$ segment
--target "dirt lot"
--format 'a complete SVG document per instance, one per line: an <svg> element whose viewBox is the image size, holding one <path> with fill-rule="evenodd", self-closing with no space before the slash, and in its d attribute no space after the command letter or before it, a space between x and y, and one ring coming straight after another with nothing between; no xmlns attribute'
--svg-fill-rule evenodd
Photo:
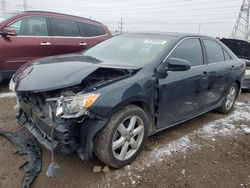
<svg viewBox="0 0 250 188"><path fill-rule="evenodd" d="M150 137L144 150L140 156L130 165L120 170L111 170L108 174L100 173L93 173L93 169L95 165L102 165L96 158L87 163L81 162L76 154L65 156L56 155L56 159L61 168L59 178L47 178L45 174L47 167L50 162L50 153L42 148L42 171L34 182L32 187L38 188L51 187L56 188L62 187L66 188L71 187L172 187L205 187L203 188L220 187L230 188L239 187L250 187L250 93L242 93L236 104L234 111L227 116L219 115L214 112L211 112L175 127L162 132ZM5 139L0 136L0 187L19 187L22 177L22 172L17 168L25 161L25 157L14 155L15 148ZM19 128L15 120L15 114L13 107L15 104L15 99L11 93L7 93L6 85L0 89L0 130L16 130ZM21 130L22 133L27 134L26 130Z"/></svg>

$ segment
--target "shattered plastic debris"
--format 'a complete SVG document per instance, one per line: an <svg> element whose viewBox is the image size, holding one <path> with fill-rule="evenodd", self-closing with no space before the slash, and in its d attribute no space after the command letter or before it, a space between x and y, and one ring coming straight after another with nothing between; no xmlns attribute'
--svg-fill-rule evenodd
<svg viewBox="0 0 250 188"><path fill-rule="evenodd" d="M37 175L38 175L41 170L41 153L39 148L31 139L23 137L21 134L14 132L4 132L0 131L0 135L5 137L17 147L17 153L21 155L27 155L30 161L26 161L23 165L18 168L24 170L24 174L20 188L29 188Z"/></svg>

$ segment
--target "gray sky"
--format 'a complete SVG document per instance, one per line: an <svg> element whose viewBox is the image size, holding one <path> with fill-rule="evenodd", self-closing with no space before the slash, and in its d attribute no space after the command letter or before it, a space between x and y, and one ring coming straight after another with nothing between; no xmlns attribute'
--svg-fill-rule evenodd
<svg viewBox="0 0 250 188"><path fill-rule="evenodd" d="M76 15L93 19L101 22L108 26L110 30L118 30L118 23L122 17L124 21L124 31L171 31L195 33L198 33L200 23L200 33L215 36L221 36L230 37L234 24L239 13L239 11L242 0L39 0L27 0L29 5L29 9L52 11ZM6 0L6 8L11 11L22 10L22 0Z"/></svg>

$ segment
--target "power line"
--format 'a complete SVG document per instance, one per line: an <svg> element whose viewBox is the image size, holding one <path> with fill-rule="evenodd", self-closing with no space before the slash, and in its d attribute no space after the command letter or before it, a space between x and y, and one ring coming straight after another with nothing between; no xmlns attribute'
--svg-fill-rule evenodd
<svg viewBox="0 0 250 188"><path fill-rule="evenodd" d="M219 15L216 15L216 13L206 14L191 14L175 15L177 14L164 15L165 19L166 20L174 18L175 20L180 18L181 19L186 18L187 20L190 15L193 18L197 16L198 16L199 20L200 19L204 18L204 16L210 16L209 18L205 17L205 19L232 19L237 18L236 16L232 16L232 12L226 12L228 13L223 13L224 18ZM126 17L127 19L136 20L142 20L155 19L159 20L159 18L162 19L162 16L158 15L145 15L141 16L131 16L133 17L128 16Z"/></svg>
<svg viewBox="0 0 250 188"><path fill-rule="evenodd" d="M147 8L152 9L165 7L164 8L174 8L179 6L184 7L193 7L198 3L194 1L188 1L184 2L183 0L180 1L168 2L164 0L163 2L158 2L160 1L148 3L144 1L141 3L136 3L136 1L135 1L132 3L127 4L129 3L126 1L108 4L109 6L108 11L114 11L119 10L117 11L129 9L139 10ZM225 7L225 0L214 0L216 1L204 2L200 3L201 6L205 6L204 8L206 8L206 6L211 4L211 5L220 4L224 7ZM104 10L103 9L103 4L97 3L93 3L89 2L88 5L90 8L91 6L95 7L95 10L100 11ZM233 2L238 2L235 0L231 0L232 3ZM230 1L230 0L227 0L227 2ZM71 4L70 2L67 4ZM128 4L127 6L125 5Z"/></svg>
<svg viewBox="0 0 250 188"><path fill-rule="evenodd" d="M147 25L151 24L154 25L163 25L163 24L167 25L169 24L174 25L193 24L201 24L199 23L206 24L214 24L233 23L230 21L201 21L203 22L199 21L193 21L177 22L166 22L162 21L160 22L145 22L147 23L143 22L130 22L130 25ZM117 22L113 21L115 22L109 21L102 21L105 22L107 24L117 24Z"/></svg>
<svg viewBox="0 0 250 188"><path fill-rule="evenodd" d="M163 9L164 11L168 11L167 9L179 8L177 7L180 6L181 6L182 9L187 8L191 9L189 10L195 10L192 8L196 6L196 4L189 3L187 4L180 3L176 4L176 3L173 4L166 2L160 4L158 3L156 4L155 2L150 5L135 5L133 4L129 6L120 5L114 6L109 6L109 8L104 10L103 5L95 6L94 10L97 12L103 12L107 11L111 13L117 11L117 12L124 11L140 11L149 10L158 11ZM218 8L218 6L225 8L225 0L221 1L209 2L204 2L199 6L203 8L204 9L208 9L207 5L212 5L214 6L208 8L212 8ZM235 7L235 5L231 5L233 6L226 6L226 8L231 7ZM89 7L92 7L91 4L88 4ZM200 9L199 7L198 9ZM90 10L89 8L88 10Z"/></svg>

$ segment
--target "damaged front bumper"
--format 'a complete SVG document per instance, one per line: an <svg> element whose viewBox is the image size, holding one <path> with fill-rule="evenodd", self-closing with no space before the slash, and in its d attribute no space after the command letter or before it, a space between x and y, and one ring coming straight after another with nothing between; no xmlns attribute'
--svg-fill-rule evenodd
<svg viewBox="0 0 250 188"><path fill-rule="evenodd" d="M79 149L82 153L81 156L84 156L84 159L87 160L92 157L93 144L93 140L98 131L102 129L106 123L106 121L101 119L87 117L80 123L75 120L77 119L70 119L56 118L53 123L51 118L34 105L20 102L20 109L17 115L17 117L19 124L25 127L36 137L39 142L49 150L53 150L58 153L64 154L68 154L74 152Z"/></svg>

